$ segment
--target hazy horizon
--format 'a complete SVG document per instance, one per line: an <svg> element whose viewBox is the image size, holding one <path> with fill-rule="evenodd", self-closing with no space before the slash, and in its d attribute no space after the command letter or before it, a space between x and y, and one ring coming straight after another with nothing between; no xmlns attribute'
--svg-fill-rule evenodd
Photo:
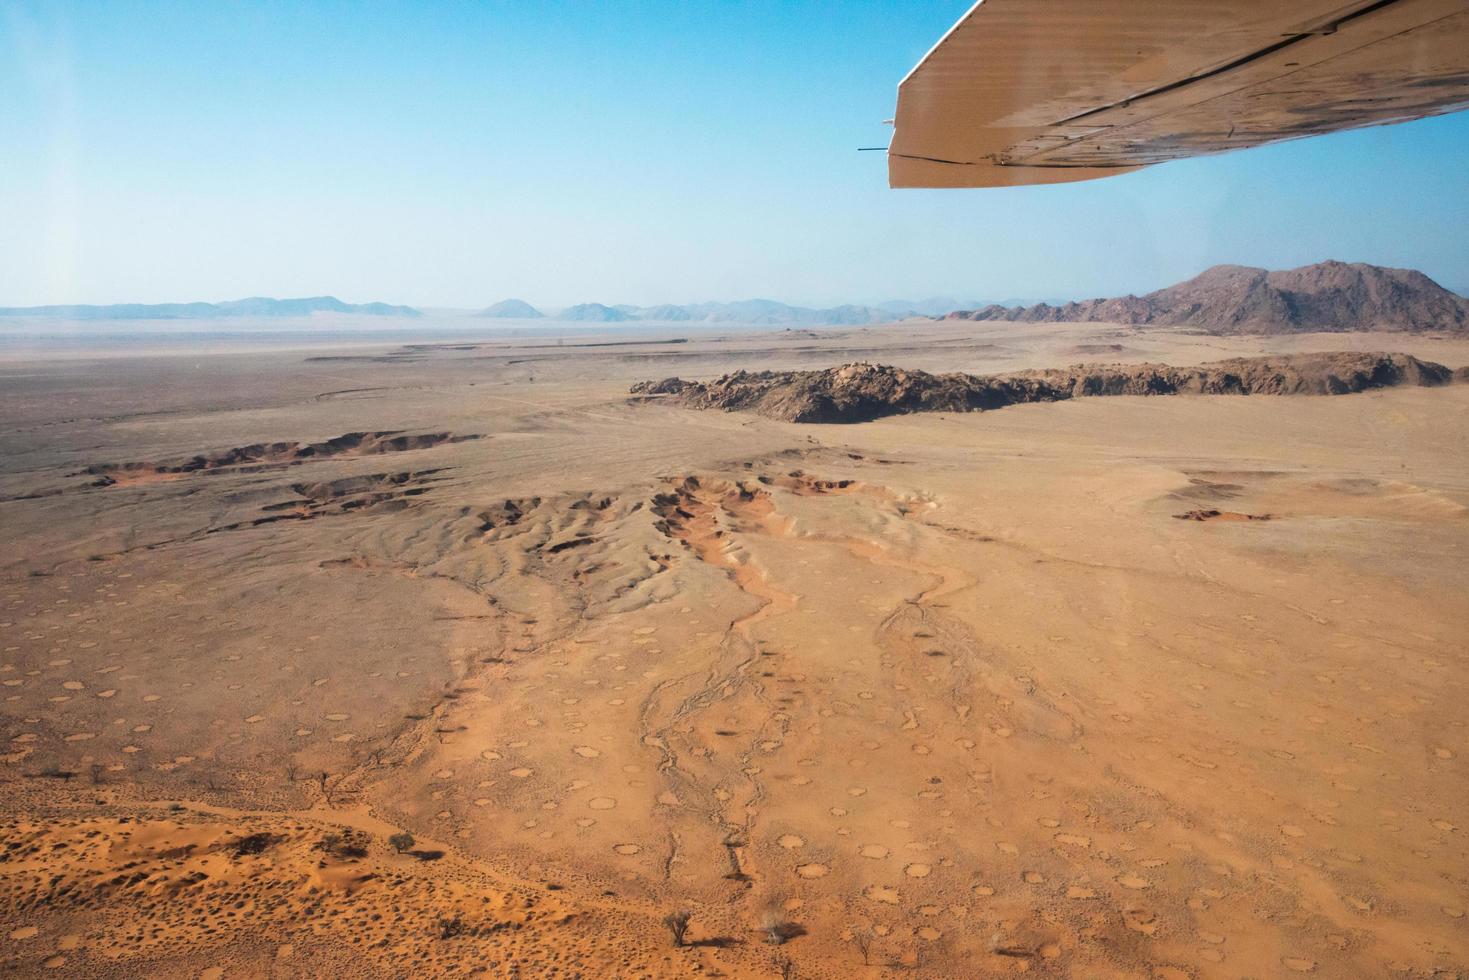
<svg viewBox="0 0 1469 980"><path fill-rule="evenodd" d="M998 303L1002 305L1024 305L1086 300L1126 294L1120 293L1103 296L1063 295L1057 294L1007 297L958 295L950 296L865 296L822 305L793 303L779 297L765 296L728 297L688 301L681 303L660 302L639 304L604 298L588 298L566 304L540 303L512 294L468 306L453 306L412 302L411 298L345 297L319 292L303 296L274 296L258 293L246 297L153 299L129 300L106 303L50 303L24 307L0 302L0 316L16 319L65 318L63 314L32 312L67 308L92 309L210 304L215 305L259 299L290 301L306 299L333 299L356 305L383 303L409 307L426 316L474 316L498 303L509 300L526 302L548 319L575 306L596 305L645 309L670 305L693 307L759 302L771 302L799 308L825 309L843 306L892 307L906 302L920 308L948 298L959 304ZM1438 285L1459 295L1469 297L1469 287L1434 279ZM1175 284L1169 282L1134 292L1138 295ZM385 318L393 314L333 314ZM524 319L531 323L535 319L504 316L506 320ZM180 316L156 319L192 319Z"/></svg>
<svg viewBox="0 0 1469 980"><path fill-rule="evenodd" d="M855 149L886 144L897 82L969 5L969 0L928 4L872 3L836 14L821 6L654 4L629 9L552 3L434 10L392 5L349 17L320 7L150 8L135 4L11 3L0 6L0 89L9 94L0 133L10 151L0 192L0 303L17 306L317 295L470 310L512 295L551 309L588 301L643 305L766 297L812 308L893 298L1088 297L1147 292L1224 261L1282 269L1331 258L1418 269L1451 289L1469 283L1469 259L1458 234L1469 222L1469 183L1461 178L1469 124L1465 113L1165 165L1099 182L970 192L888 190L883 155Z"/></svg>

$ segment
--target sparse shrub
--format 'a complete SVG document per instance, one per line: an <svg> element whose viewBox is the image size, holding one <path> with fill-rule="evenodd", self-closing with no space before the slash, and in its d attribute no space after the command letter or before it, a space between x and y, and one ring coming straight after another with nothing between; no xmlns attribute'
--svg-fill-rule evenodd
<svg viewBox="0 0 1469 980"><path fill-rule="evenodd" d="M451 918L444 917L438 918L439 939L447 940L463 934L466 928L461 917L455 916Z"/></svg>
<svg viewBox="0 0 1469 980"><path fill-rule="evenodd" d="M350 832L346 834L335 832L328 832L322 839L318 845L319 849L336 858L344 860L361 858L366 856L368 852L359 834Z"/></svg>
<svg viewBox="0 0 1469 980"><path fill-rule="evenodd" d="M870 965L870 956L873 939L872 933L866 929L858 927L853 929L853 940L862 956L864 965Z"/></svg>
<svg viewBox="0 0 1469 980"><path fill-rule="evenodd" d="M672 934L673 944L676 948L686 946L685 938L692 914L684 909L667 914L662 921Z"/></svg>
<svg viewBox="0 0 1469 980"><path fill-rule="evenodd" d="M69 781L77 775L76 771L66 770L55 764L49 764L42 769L39 773L40 777Z"/></svg>
<svg viewBox="0 0 1469 980"><path fill-rule="evenodd" d="M236 856L242 856L260 854L278 841L277 837L269 833L262 832L249 835L234 842L232 846L233 851Z"/></svg>
<svg viewBox="0 0 1469 980"><path fill-rule="evenodd" d="M401 832L388 837L388 843L400 854L410 850L415 846L416 840L411 833Z"/></svg>
<svg viewBox="0 0 1469 980"><path fill-rule="evenodd" d="M785 918L777 908L770 907L763 912L761 918L761 928L765 935L767 943L774 945L783 945L787 938L787 934Z"/></svg>

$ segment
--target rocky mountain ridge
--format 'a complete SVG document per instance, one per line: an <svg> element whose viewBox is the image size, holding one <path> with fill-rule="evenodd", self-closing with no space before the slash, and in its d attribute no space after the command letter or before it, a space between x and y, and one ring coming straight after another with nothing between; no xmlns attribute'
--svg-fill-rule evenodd
<svg viewBox="0 0 1469 980"><path fill-rule="evenodd" d="M1043 303L1027 307L990 306L952 312L944 318L954 320L1034 322L1090 322L1191 327L1210 334L1267 334L1318 331L1335 332L1378 329L1411 332L1469 330L1469 301L1442 287L1420 271L1328 261L1288 270L1276 271L1236 265L1218 265L1187 281L1140 296L1131 295L1054 305Z"/></svg>

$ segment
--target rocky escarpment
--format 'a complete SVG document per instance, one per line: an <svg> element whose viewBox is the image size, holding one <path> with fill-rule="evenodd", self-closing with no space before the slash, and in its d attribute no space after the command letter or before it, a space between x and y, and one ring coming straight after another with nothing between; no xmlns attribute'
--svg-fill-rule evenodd
<svg viewBox="0 0 1469 980"><path fill-rule="evenodd" d="M665 399L690 408L753 412L784 421L824 423L862 422L889 415L931 411L983 411L1015 404L1109 395L1231 394L1246 395L1343 394L1398 385L1433 386L1469 378L1469 369L1454 370L1407 355L1347 352L1229 359L1193 367L1174 367L1162 364L1086 365L1002 375L936 374L884 365L857 363L822 370L735 372L706 383L673 378L639 383L630 390L634 396Z"/></svg>

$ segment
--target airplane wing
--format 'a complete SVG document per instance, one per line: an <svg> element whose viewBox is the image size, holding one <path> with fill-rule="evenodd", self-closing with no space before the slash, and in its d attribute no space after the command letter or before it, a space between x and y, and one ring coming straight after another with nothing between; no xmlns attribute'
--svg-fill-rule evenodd
<svg viewBox="0 0 1469 980"><path fill-rule="evenodd" d="M1469 108L1469 0L1043 0L979 0L901 83L888 162L891 187L993 187L1083 180L1117 174L1157 163L1358 127L1404 121Z"/></svg>

